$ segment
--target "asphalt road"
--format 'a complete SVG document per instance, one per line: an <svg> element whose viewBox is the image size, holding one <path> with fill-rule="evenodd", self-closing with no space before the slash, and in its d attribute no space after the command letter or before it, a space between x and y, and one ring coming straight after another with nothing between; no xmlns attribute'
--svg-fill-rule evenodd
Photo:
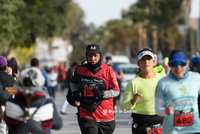
<svg viewBox="0 0 200 134"><path fill-rule="evenodd" d="M60 110L63 100L65 96L65 92L61 92L60 90L56 92L56 94L55 103L57 107L57 109L63 121L63 127L59 130L52 130L52 134L81 134L78 124L76 115L77 109L78 108L68 105L66 111L67 115L62 115L60 114ZM132 122L131 113L124 113L120 110L120 106L121 100L115 113L116 128L113 134L131 134L131 126ZM122 91L121 98L122 100L123 93Z"/></svg>

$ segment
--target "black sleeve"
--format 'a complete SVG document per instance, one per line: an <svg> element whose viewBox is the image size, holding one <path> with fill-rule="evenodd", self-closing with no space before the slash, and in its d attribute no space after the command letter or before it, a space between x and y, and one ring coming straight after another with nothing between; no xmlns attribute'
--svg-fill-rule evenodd
<svg viewBox="0 0 200 134"><path fill-rule="evenodd" d="M5 89L6 88L1 85L0 86L0 105L5 105L5 103L11 96L7 90Z"/></svg>
<svg viewBox="0 0 200 134"><path fill-rule="evenodd" d="M66 97L69 104L75 107L77 107L74 100L72 96L71 89L69 88L68 92Z"/></svg>
<svg viewBox="0 0 200 134"><path fill-rule="evenodd" d="M72 74L70 78L70 82L77 84L78 84L78 80L79 74L78 76L77 70L79 66L78 66Z"/></svg>
<svg viewBox="0 0 200 134"><path fill-rule="evenodd" d="M66 74L65 86L68 88L71 86L69 86L70 82L70 78L73 73L71 68L69 68Z"/></svg>
<svg viewBox="0 0 200 134"><path fill-rule="evenodd" d="M53 121L54 123L52 129L58 129L62 128L62 119L59 115L57 111L57 109L55 104L52 100L54 112L53 115Z"/></svg>
<svg viewBox="0 0 200 134"><path fill-rule="evenodd" d="M192 65L190 69L190 71L191 71L195 72L196 70L193 65Z"/></svg>

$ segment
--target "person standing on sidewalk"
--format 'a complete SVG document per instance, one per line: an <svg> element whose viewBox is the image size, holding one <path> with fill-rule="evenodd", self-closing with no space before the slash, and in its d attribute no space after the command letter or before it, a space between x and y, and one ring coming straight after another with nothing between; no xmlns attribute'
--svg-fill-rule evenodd
<svg viewBox="0 0 200 134"><path fill-rule="evenodd" d="M65 84L67 69L65 63L60 63L59 66L59 70L58 68L59 74L59 81L58 81L60 85L61 91L64 92L65 88Z"/></svg>
<svg viewBox="0 0 200 134"><path fill-rule="evenodd" d="M42 85L42 89L45 91L46 91L46 87L49 88L50 86L50 80L49 80L47 72L43 69L41 69L40 68L39 65L39 60L37 58L33 58L32 60L31 58L31 63L30 63L32 67L35 67L39 69L40 69L41 73L42 73L43 77L44 75L45 81L44 85Z"/></svg>
<svg viewBox="0 0 200 134"><path fill-rule="evenodd" d="M101 53L100 46L96 44L92 44L87 46L86 50L86 54L87 64L81 65L77 67L75 71L70 80L70 85L73 97L77 106L78 106L80 115L79 122L82 134L113 134L115 127L115 120L113 106L113 97L118 96L119 94L119 88L115 74L113 70L108 66L104 63L101 62Z"/></svg>
<svg viewBox="0 0 200 134"><path fill-rule="evenodd" d="M169 65L171 69L171 70L170 74L162 79L158 82L157 89L155 95L155 103L156 113L159 115L164 117L163 126L163 134L192 134L190 133L200 134L200 126L199 113L197 101L198 95L200 92L200 77L199 73L188 71L187 69L189 65L189 61L187 56L185 52L181 49L175 48L177 49L172 50L169 57Z"/></svg>
<svg viewBox="0 0 200 134"><path fill-rule="evenodd" d="M155 110L155 102L154 97L157 83L164 75L157 73L153 71L154 61L154 55L152 49L147 47L143 47L145 48L140 49L137 56L138 58L138 65L140 69L140 73L134 78L129 82L124 92L123 100L121 106L121 108L124 112L129 111L133 111L131 117L133 118L132 129L132 133L135 134L146 134L153 131L161 132L162 130L162 125L163 117L157 116Z"/></svg>
<svg viewBox="0 0 200 134"><path fill-rule="evenodd" d="M50 70L50 74L49 72L48 77L50 81L50 87L48 89L49 96L54 100L55 100L55 93L57 89L58 81L58 75L54 68L51 68Z"/></svg>
<svg viewBox="0 0 200 134"><path fill-rule="evenodd" d="M119 68L119 66L115 64L113 64L112 57L110 56L106 56L106 63L110 63L112 69L116 72L117 76L118 86L119 84L120 94L116 97L114 97L113 101L114 99L114 108L116 111L117 107L118 103L119 103L121 91L121 82L123 78L123 72L121 68Z"/></svg>

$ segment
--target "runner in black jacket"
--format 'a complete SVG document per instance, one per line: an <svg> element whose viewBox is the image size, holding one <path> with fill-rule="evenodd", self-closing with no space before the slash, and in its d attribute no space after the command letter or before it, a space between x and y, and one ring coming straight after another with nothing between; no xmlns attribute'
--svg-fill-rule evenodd
<svg viewBox="0 0 200 134"><path fill-rule="evenodd" d="M119 89L116 77L114 71L110 67L105 64L101 62L101 53L99 45L95 44L87 46L86 52L87 64L78 66L75 71L71 78L70 84L73 97L77 106L79 106L80 118L79 122L82 134L113 134L115 127L115 123L113 105L113 97L118 96L119 94Z"/></svg>

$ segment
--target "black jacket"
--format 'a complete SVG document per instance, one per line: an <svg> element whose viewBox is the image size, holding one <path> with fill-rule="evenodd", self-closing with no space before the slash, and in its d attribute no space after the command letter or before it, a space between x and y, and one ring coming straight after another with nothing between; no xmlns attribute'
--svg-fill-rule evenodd
<svg viewBox="0 0 200 134"><path fill-rule="evenodd" d="M3 87L13 87L14 84L17 83L17 82L12 75L9 75L8 73L1 71L0 72L0 83L1 83Z"/></svg>
<svg viewBox="0 0 200 134"><path fill-rule="evenodd" d="M193 64L190 70L194 72L196 72L200 73L200 63L196 63L194 64Z"/></svg>
<svg viewBox="0 0 200 134"><path fill-rule="evenodd" d="M9 93L5 88L5 86L4 88L1 84L0 87L0 105L5 105L5 102L10 98L10 94Z"/></svg>

